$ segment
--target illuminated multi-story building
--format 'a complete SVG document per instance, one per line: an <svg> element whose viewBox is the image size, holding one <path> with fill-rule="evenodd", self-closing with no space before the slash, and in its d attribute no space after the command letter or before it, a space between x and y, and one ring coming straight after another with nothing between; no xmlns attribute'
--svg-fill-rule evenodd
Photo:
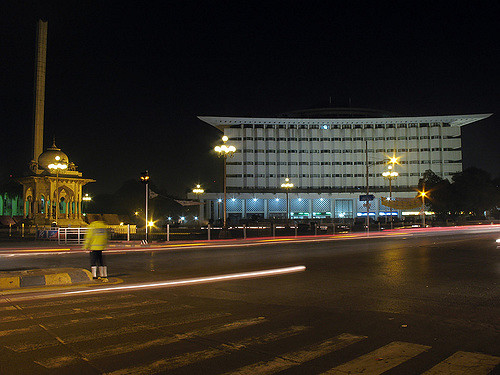
<svg viewBox="0 0 500 375"><path fill-rule="evenodd" d="M286 177L295 185L290 191L290 205L289 210L291 218L353 218L367 214L365 201L360 200L360 195L368 193L375 195L376 199L371 202L370 215L375 218L391 214L391 210L383 205L380 199L389 196L389 183L381 174L387 170L391 156L398 159L393 165L399 176L392 181L392 190L394 199L415 197L417 184L425 171L430 169L442 178L449 178L454 174L462 171L461 127L486 118L492 114L402 117L379 111L360 109L332 109L328 108L294 112L275 117L264 118L199 116L199 119L221 130L229 139L228 143L237 147L233 158L227 159L227 212L230 219L258 217L266 218L286 216L285 192L280 187ZM205 194L205 218L219 219L221 194ZM411 213L393 209L392 215L400 216Z"/></svg>

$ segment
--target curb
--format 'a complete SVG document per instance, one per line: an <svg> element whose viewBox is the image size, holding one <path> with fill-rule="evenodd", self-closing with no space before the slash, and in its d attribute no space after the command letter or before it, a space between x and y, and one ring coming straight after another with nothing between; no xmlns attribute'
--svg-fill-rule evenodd
<svg viewBox="0 0 500 375"><path fill-rule="evenodd" d="M89 270L73 268L57 268L53 269L42 269L6 272L0 272L0 290L9 289L14 289L38 286L53 286L68 285L78 283L84 283L93 282L92 275Z"/></svg>

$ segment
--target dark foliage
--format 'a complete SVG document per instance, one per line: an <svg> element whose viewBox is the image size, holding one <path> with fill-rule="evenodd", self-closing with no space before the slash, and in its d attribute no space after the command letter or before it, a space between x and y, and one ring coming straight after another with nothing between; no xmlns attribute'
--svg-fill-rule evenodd
<svg viewBox="0 0 500 375"><path fill-rule="evenodd" d="M492 180L489 173L480 169L473 167L453 176L451 184L447 179L442 179L429 169L420 180L418 186L420 191L424 189L429 192L429 198L427 203L436 214L439 219L455 219L460 216L463 216L480 219L485 217L485 211L494 216L498 213L497 207L500 206L500 190L498 179Z"/></svg>

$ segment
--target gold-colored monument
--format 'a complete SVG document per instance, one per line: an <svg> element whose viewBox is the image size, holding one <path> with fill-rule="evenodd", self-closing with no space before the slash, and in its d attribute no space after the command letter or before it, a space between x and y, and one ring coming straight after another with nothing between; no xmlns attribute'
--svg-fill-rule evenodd
<svg viewBox="0 0 500 375"><path fill-rule="evenodd" d="M36 225L51 225L55 223L59 226L79 226L86 225L83 219L82 206L82 200L83 196L82 189L84 185L95 180L82 178L82 173L77 171L77 166L70 162L68 156L57 147L54 140L52 145L43 153L43 137L44 115L47 35L47 21L38 21L35 84L34 95L35 95L33 137L33 159L30 163L31 175L17 179L23 186L24 217Z"/></svg>

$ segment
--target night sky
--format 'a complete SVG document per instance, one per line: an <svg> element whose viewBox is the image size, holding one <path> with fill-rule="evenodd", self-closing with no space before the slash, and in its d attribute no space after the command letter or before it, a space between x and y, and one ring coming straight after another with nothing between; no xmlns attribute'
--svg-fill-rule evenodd
<svg viewBox="0 0 500 375"><path fill-rule="evenodd" d="M494 113L491 118L462 128L464 168L474 166L483 168L495 177L500 175L500 84L499 1L475 1L466 2L298 1L166 1L162 2L100 1L29 2L3 0L0 6L0 120L3 128L0 175L23 175L31 156L36 21L41 17L48 21L48 37L44 148L50 146L54 133L57 144L87 177L98 180L85 189L92 194L114 192L127 180L139 177L141 171L149 169L153 183L175 195L182 195L197 182L214 192L221 184L221 162L211 150L221 135L217 130L197 119L196 115L231 116L269 116L293 110L328 106L330 97L334 106L364 107L385 110L403 115L430 115Z"/></svg>

